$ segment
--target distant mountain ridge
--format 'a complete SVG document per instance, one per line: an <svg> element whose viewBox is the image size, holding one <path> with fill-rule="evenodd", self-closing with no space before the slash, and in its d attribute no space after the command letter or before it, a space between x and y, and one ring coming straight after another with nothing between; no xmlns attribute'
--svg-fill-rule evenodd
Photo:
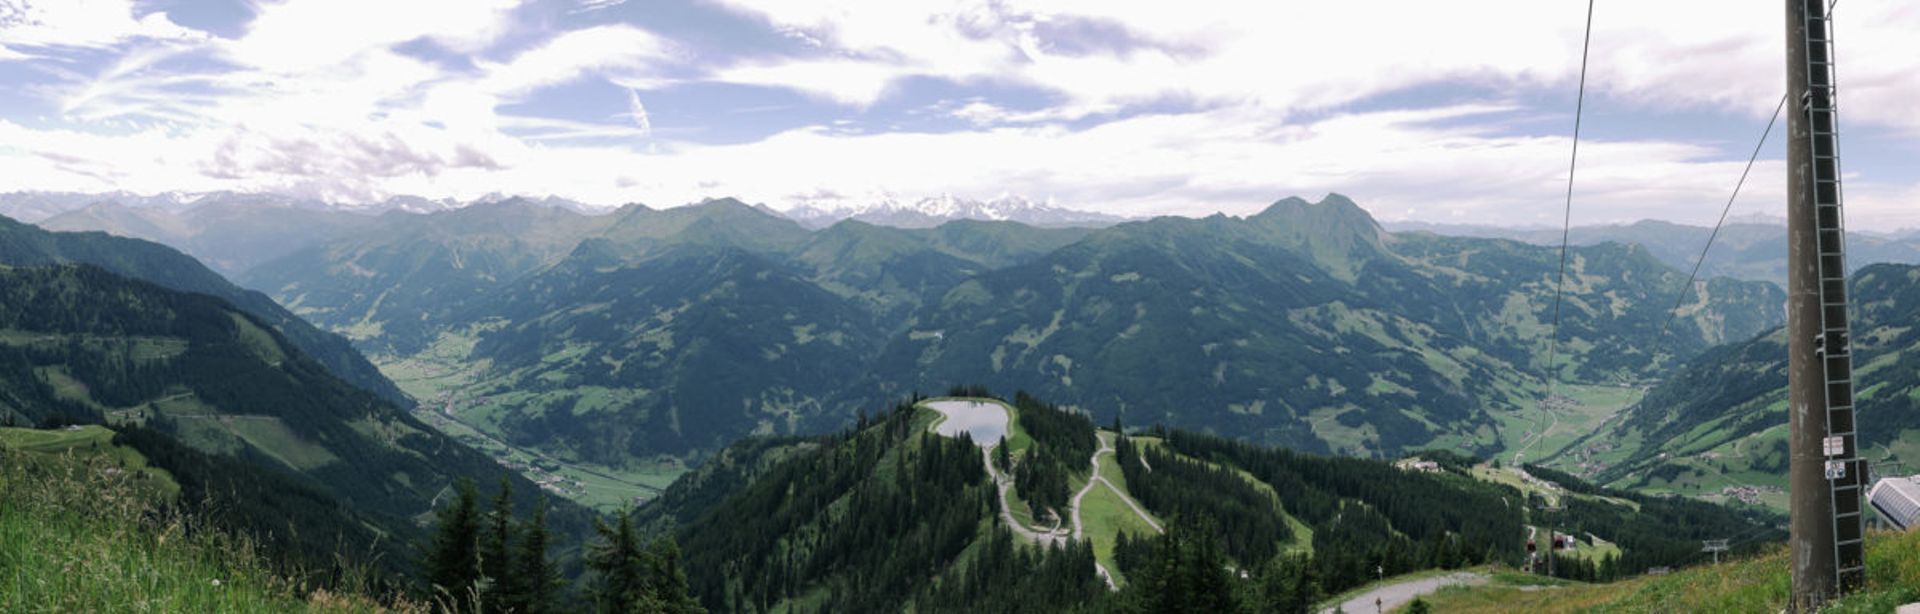
<svg viewBox="0 0 1920 614"><path fill-rule="evenodd" d="M375 216L391 212L424 214L515 200L587 214L612 213L617 207L588 204L552 195L543 196L491 193L469 200L398 195L368 203L337 203L273 193L213 192L169 192L142 194L122 191L101 193L29 192L0 193L0 214L37 225L66 214L106 205L141 211L148 218L176 216L205 207L249 205L275 210L298 210ZM849 218L878 225L923 229L953 220L1012 221L1038 226L1105 226L1129 220L1125 217L1064 207L1011 194L1004 194L983 200L943 194L910 200L884 194L862 199L831 198L805 198L789 203L785 210L761 204L752 206L817 229ZM111 228L84 226L83 220L72 220L62 230L115 230ZM692 204L717 200L710 198Z"/></svg>
<svg viewBox="0 0 1920 614"><path fill-rule="evenodd" d="M397 214L375 230L315 245L253 269L242 278L322 326L347 334L422 401L508 442L597 463L662 454L698 456L740 435L819 432L842 425L853 408L963 381L1045 394L1107 418L1160 422L1315 450L1377 455L1427 443L1493 451L1520 438L1498 431L1503 416L1536 396L1558 250L1510 241L1388 233L1349 198L1333 194L1316 202L1289 197L1252 216L1166 217L1089 230L963 219L931 228L897 228L847 219L819 231L732 198L661 210L634 204L597 217L513 199L421 216ZM1717 343L1746 337L1781 321L1779 290L1767 284L1719 278L1699 281L1669 339L1651 344L1686 277L1637 246L1610 244L1573 250L1560 367L1570 380L1597 381L1642 377Z"/></svg>
<svg viewBox="0 0 1920 614"><path fill-rule="evenodd" d="M0 266L43 266L63 264L85 264L177 291L206 294L225 300L266 323L339 378L397 405L410 405L409 399L341 336L321 330L263 294L237 286L192 258L160 243L90 232L51 232L0 216Z"/></svg>
<svg viewBox="0 0 1920 614"><path fill-rule="evenodd" d="M1783 494L1787 464L1787 343L1785 328L1777 329L1709 351L1672 372L1612 424L1570 447L1555 463L1618 485L1643 489L1753 499L1756 495ZM1920 354L1920 331L1912 326L1920 317L1920 266L1877 264L1860 269L1849 278L1854 381L1860 456L1874 461L1905 460L1910 468L1920 454L1920 377L1910 365L1913 357Z"/></svg>
<svg viewBox="0 0 1920 614"><path fill-rule="evenodd" d="M607 211L611 209L550 195L536 196L490 193L471 200L448 198L435 199L410 195L396 195L377 201L361 203L331 202L271 192L242 192L224 191L196 192L176 191L145 194L123 191L95 193L22 191L0 194L0 214L31 223L37 223L65 213L101 204L112 204L134 209L179 213L210 206L252 205L271 208L350 213L372 216L394 211L423 214L512 199L520 199L546 206L565 208L583 212Z"/></svg>
<svg viewBox="0 0 1920 614"><path fill-rule="evenodd" d="M509 473L488 457L427 426L407 412L333 376L264 320L214 296L174 290L84 264L52 264L43 266L0 266L0 393L0 417L9 422L128 423L146 426L194 449L305 478L377 521L376 529L402 545L416 537L416 518L431 510L441 493L462 477L507 478ZM560 502L554 517L575 532L585 529L587 520L582 509ZM540 492L533 483L513 476L522 504L531 505Z"/></svg>
<svg viewBox="0 0 1920 614"><path fill-rule="evenodd" d="M0 213L56 231L96 231L159 242L189 253L227 277L241 278L258 266L311 246L380 227L413 225L408 219L430 214L508 203L564 211L591 217L619 216L633 208L666 211L632 203L617 209L590 205L554 196L536 197L489 194L470 201L400 196L369 204L335 204L278 195L222 192L142 195L123 192L94 194L20 192L0 195ZM931 228L956 220L1007 221L1042 227L1103 227L1126 220L1120 217L1069 209L1007 195L984 201L943 196L908 202L885 200L857 205L837 205L830 209L805 204L783 212L763 204L746 205L770 216L792 219L808 229L821 229L844 220L901 228ZM739 202L733 199L708 199L689 206L721 201Z"/></svg>
<svg viewBox="0 0 1920 614"><path fill-rule="evenodd" d="M1129 218L1096 212L1072 209L1009 194L1005 194L984 200L970 199L948 193L911 200L884 195L863 199L804 200L780 213L810 228L823 228L837 222L850 219L877 225L907 228L925 228L956 220L1011 221L1037 226L1107 226L1125 221Z"/></svg>
<svg viewBox="0 0 1920 614"><path fill-rule="evenodd" d="M1752 214L1733 218L1719 232L1706 259L1700 265L1704 276L1724 276L1786 285L1786 220ZM1607 242L1630 243L1643 245L1666 265L1688 271L1700 257L1713 228L1644 219L1634 223L1572 227L1567 233L1570 244L1588 246ZM1920 264L1920 235L1911 231L1890 233L1857 230L1847 233L1848 264L1852 272L1874 263ZM1563 237L1560 228L1427 223L1423 222L1388 222L1385 227L1396 232L1434 234L1448 236L1510 239L1537 245L1558 245Z"/></svg>

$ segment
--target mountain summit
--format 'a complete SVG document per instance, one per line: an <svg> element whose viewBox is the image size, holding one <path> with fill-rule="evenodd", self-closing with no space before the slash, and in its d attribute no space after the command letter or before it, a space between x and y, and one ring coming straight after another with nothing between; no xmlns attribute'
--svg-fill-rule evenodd
<svg viewBox="0 0 1920 614"><path fill-rule="evenodd" d="M851 219L876 225L906 228L930 228L954 220L1014 221L1036 226L1105 226L1125 221L1123 217L1059 207L1049 202L1037 202L1021 196L1005 194L983 201L945 194L910 201L901 200L889 195L857 202L835 199L805 200L783 214L811 228L822 228L844 220Z"/></svg>

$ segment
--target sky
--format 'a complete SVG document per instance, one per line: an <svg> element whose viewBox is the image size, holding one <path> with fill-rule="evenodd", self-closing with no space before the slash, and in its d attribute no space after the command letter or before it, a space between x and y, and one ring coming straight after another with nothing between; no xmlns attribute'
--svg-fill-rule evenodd
<svg viewBox="0 0 1920 614"><path fill-rule="evenodd" d="M1077 0L282 0L0 0L0 191L261 191L354 204L399 195L469 199L492 193L559 196L589 203L669 206L727 195L780 208L950 194L982 199L1009 194L1123 216L1250 214L1285 196L1345 193L1382 220L1558 226L1564 204L1587 2L1564 0L1278 2ZM1595 3L1572 220L1575 225L1653 219L1709 224L1718 215L1784 89L1784 12L1777 3L1746 0L1602 0ZM1920 2L1853 0L1834 9L1849 223L1882 230L1920 225ZM1784 140L1777 129L1733 211L1736 216L1784 214Z"/></svg>

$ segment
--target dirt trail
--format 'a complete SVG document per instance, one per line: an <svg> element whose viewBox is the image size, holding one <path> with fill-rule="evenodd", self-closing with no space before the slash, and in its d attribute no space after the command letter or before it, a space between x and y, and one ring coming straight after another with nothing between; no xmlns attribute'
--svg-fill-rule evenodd
<svg viewBox="0 0 1920 614"><path fill-rule="evenodd" d="M1101 474L1100 467L1100 455L1114 453L1115 449L1111 445L1111 441L1105 437L1098 437L1101 446L1090 458L1091 477L1086 485L1071 500L1072 517L1074 529L1073 534L1076 539L1081 539L1083 534L1083 526L1080 512L1082 499L1094 488L1096 483L1103 485L1116 495L1134 511L1141 519L1158 532L1165 533L1164 528L1157 522L1129 496Z"/></svg>
<svg viewBox="0 0 1920 614"><path fill-rule="evenodd" d="M1087 483L1072 499L1070 505L1073 528L1073 537L1077 540L1084 539L1084 525L1081 514L1083 498L1098 484L1103 485L1122 500L1144 521L1158 532L1164 533L1164 529L1129 496L1102 475L1100 469L1100 457L1104 454L1113 454L1115 450L1107 437L1098 437L1101 446L1090 458L1091 476ZM1095 563L1096 571L1109 586L1110 590L1119 590L1110 573L1103 565Z"/></svg>
<svg viewBox="0 0 1920 614"><path fill-rule="evenodd" d="M1057 531L1041 531L1030 528L1016 519L1012 512L1009 493L1012 486L1011 479L999 473L994 465L991 452L995 446L981 447L988 472L995 485L999 499L1001 512L1006 525L1017 534L1042 545L1051 545L1064 540L1067 536Z"/></svg>
<svg viewBox="0 0 1920 614"><path fill-rule="evenodd" d="M1085 486L1071 498L1067 515L1071 520L1071 529L1060 527L1050 530L1040 530L1023 524L1013 514L1010 494L1012 479L1000 473L995 465L992 452L1000 443L983 446L981 450L989 475L994 483L1000 504L1000 513L1006 525L1019 536L1043 546L1062 544L1068 539L1083 540L1085 531L1081 511L1083 498L1097 485L1103 485L1116 495L1145 522L1156 531L1164 533L1164 528L1134 500L1100 473L1100 456L1116 452L1108 438L1099 436L1100 448L1093 453L1089 460L1091 476ZM1096 571L1111 590L1119 590L1110 571L1101 564L1095 563Z"/></svg>

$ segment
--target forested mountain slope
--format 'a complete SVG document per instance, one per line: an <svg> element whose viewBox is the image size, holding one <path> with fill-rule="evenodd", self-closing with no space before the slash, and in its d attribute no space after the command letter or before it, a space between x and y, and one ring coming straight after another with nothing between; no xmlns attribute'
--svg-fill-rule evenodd
<svg viewBox="0 0 1920 614"><path fill-rule="evenodd" d="M86 265L0 269L0 415L18 424L56 422L137 424L204 452L229 455L252 464L296 476L367 517L396 544L405 545L418 527L414 521L459 477L492 478L509 474L494 462L391 405L336 378L260 320L215 297L173 291ZM578 534L586 530L586 517L580 509L565 504L555 511L556 523ZM530 505L540 489L516 477L525 504Z"/></svg>
<svg viewBox="0 0 1920 614"><path fill-rule="evenodd" d="M1784 220L1740 220L1736 218L1714 232L1714 228L1651 220L1632 223L1573 227L1567 234L1571 244L1587 246L1610 242L1642 245L1666 265L1685 270L1699 261L1702 275L1768 282L1782 286L1786 285L1786 225ZM1848 265L1852 272L1873 264L1920 264L1920 238L1909 232L1889 234L1857 229L1848 235ZM1386 225L1398 232L1423 232L1451 236L1512 239L1542 246L1558 246L1563 238L1561 228L1520 228L1399 222ZM1709 237L1714 236L1713 247L1704 261L1699 260Z"/></svg>
<svg viewBox="0 0 1920 614"><path fill-rule="evenodd" d="M1559 466L1596 475L1598 480L1652 490L1736 498L1783 507L1787 459L1786 367L1787 355L1784 329L1776 329L1738 343L1713 349L1672 373L1607 430L1596 433L1554 463ZM1920 266L1883 264L1863 268L1849 279L1853 359L1860 456L1873 461L1920 458L1920 376L1909 364L1920 352L1920 333L1913 324L1920 319Z"/></svg>
<svg viewBox="0 0 1920 614"><path fill-rule="evenodd" d="M140 240L115 237L100 233L50 232L0 216L0 265L33 266L73 263L86 264L179 291L218 296L262 321L341 379L396 404L408 403L405 395L343 337L317 328L284 308L266 295L237 287L192 258L163 245Z"/></svg>
<svg viewBox="0 0 1920 614"><path fill-rule="evenodd" d="M1519 435L1498 433L1496 416L1541 397L1558 251L1509 241L1386 234L1350 201L1332 196L1320 204L1289 199L1252 218L1163 219L1115 226L1030 263L999 269L966 281L916 313L910 330L892 339L875 372L881 389L904 393L942 381L979 381L1018 387L1108 416L1225 433L1306 449L1375 453L1420 446L1442 435L1474 450L1497 450ZM1765 284L1719 279L1698 283L1667 340L1653 341L1686 276L1655 261L1640 247L1611 244L1572 250L1560 328L1560 378L1572 381L1612 382L1647 377L1715 343L1742 338L1780 321L1780 290Z"/></svg>
<svg viewBox="0 0 1920 614"><path fill-rule="evenodd" d="M1490 467L1440 452L1437 472L1410 471L1384 461L1316 456L1186 432L1153 429L1128 435L1096 428L1086 416L1019 394L1011 404L971 398L1013 412L1007 437L984 451L967 438L933 434L942 417L926 403L904 404L832 436L741 441L640 509L643 526L679 537L695 594L713 611L981 611L1136 610L1166 603L1218 611L1302 611L1322 596L1357 586L1375 575L1496 562L1521 566L1530 529L1549 521L1583 545L1561 556L1560 574L1605 581L1655 566L1695 563L1700 535L1739 532L1763 543L1780 537L1766 519L1687 499L1662 499L1594 488L1566 475L1542 473L1558 486L1519 488L1484 476ZM1102 492L1110 483L1121 500L1110 506L1085 493ZM1550 503L1568 510L1549 519L1533 509Z"/></svg>
<svg viewBox="0 0 1920 614"><path fill-rule="evenodd" d="M1334 194L1318 203L1288 198L1251 217L1164 218L1099 229L1038 229L1010 223L957 222L911 231L847 221L816 232L730 198L660 211L635 204L601 217L512 200L423 216L389 213L390 227L303 250L257 268L246 277L308 318L351 336L415 396L489 436L577 462L617 465L663 455L692 459L742 435L819 432L845 424L852 409L960 381L1027 389L1096 414L1224 433L1312 450L1385 455L1426 444L1489 453L1518 444L1506 425L1540 398L1559 252L1518 242L1387 233L1353 202ZM1715 343L1744 338L1780 322L1780 292L1766 284L1717 279L1696 283L1667 339L1654 340L1685 278L1638 247L1610 244L1572 250L1561 320L1560 378L1609 384L1649 377Z"/></svg>

